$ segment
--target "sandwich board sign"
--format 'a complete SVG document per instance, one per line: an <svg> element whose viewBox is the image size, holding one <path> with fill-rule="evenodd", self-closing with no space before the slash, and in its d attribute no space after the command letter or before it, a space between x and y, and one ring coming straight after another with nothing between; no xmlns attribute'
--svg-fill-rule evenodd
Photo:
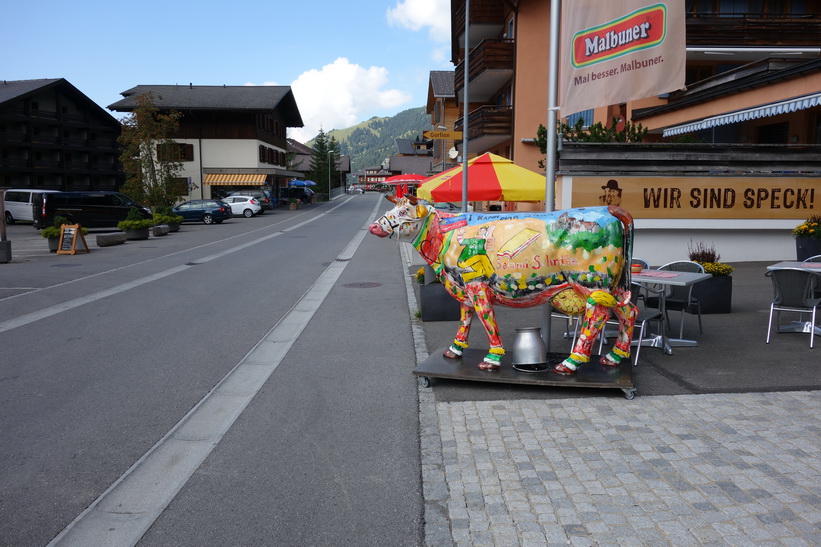
<svg viewBox="0 0 821 547"><path fill-rule="evenodd" d="M69 254L73 255L78 252L90 252L79 223L74 225L62 225L57 254ZM78 241L84 248L77 248Z"/></svg>

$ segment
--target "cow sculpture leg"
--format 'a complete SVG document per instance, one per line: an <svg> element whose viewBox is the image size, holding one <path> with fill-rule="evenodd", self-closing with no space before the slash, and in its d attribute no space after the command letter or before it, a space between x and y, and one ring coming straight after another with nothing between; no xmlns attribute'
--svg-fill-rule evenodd
<svg viewBox="0 0 821 547"><path fill-rule="evenodd" d="M625 302L621 302L616 306L612 308L614 313L619 321L619 329L617 339L611 351L600 360L601 364L613 366L618 365L626 358L629 358L631 353L630 349L632 341L634 326L638 310L628 298Z"/></svg>
<svg viewBox="0 0 821 547"><path fill-rule="evenodd" d="M630 356L630 346L635 318L637 312L635 307L630 300L630 293L618 290L616 294L620 299L602 291L594 291L589 294L580 334L570 356L554 368L554 372L564 375L569 375L575 373L579 366L589 361L594 343L598 337L609 315L609 308L613 308L620 322L618 339L610 353L601 359L602 364L614 366L619 364L622 359Z"/></svg>
<svg viewBox="0 0 821 547"><path fill-rule="evenodd" d="M474 308L462 303L460 307L460 326L453 344L443 353L446 358L455 359L461 357L464 349L468 347L468 340L471 323L475 312Z"/></svg>
<svg viewBox="0 0 821 547"><path fill-rule="evenodd" d="M490 302L487 285L483 283L466 284L465 291L469 303L463 303L461 307L461 324L453 344L443 353L446 358L457 358L461 356L463 349L468 348L468 337L473 314L478 313L481 321L486 330L490 346L489 352L478 366L482 370L494 371L499 369L504 350L493 308Z"/></svg>

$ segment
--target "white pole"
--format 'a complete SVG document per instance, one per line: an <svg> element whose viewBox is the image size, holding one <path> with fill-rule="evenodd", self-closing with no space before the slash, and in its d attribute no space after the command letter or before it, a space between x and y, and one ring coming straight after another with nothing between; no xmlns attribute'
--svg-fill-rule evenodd
<svg viewBox="0 0 821 547"><path fill-rule="evenodd" d="M557 160L556 155L558 108L557 101L558 59L560 44L560 18L561 0L552 0L551 5L548 86L548 107L546 159L546 178L545 209L547 213L555 210L555 185Z"/></svg>
<svg viewBox="0 0 821 547"><path fill-rule="evenodd" d="M560 44L560 20L561 0L551 0L548 79L548 102L546 160L545 202L545 212L551 212L555 210L556 155L558 106L557 100L558 63ZM552 309L551 304L545 304L543 308L543 325L541 334L547 351L550 352Z"/></svg>
<svg viewBox="0 0 821 547"><path fill-rule="evenodd" d="M468 135L469 123L468 119L469 111L468 89L469 79L469 54L470 0L466 0L465 5L464 57L463 62L464 69L463 100L463 148L462 152L463 156L462 189L462 198L461 211L465 214L468 210Z"/></svg>

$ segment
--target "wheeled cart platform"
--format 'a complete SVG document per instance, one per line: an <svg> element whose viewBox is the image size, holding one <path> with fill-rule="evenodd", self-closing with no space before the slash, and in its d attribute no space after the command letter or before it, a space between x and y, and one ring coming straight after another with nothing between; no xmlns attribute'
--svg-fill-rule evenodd
<svg viewBox="0 0 821 547"><path fill-rule="evenodd" d="M448 359L442 355L447 348L443 347L436 350L412 372L419 377L420 384L424 387L430 386L432 378L444 378L448 379L500 383L534 385L557 387L600 388L621 389L627 399L633 399L637 393L633 381L633 368L629 359L616 366L606 366L599 363L600 356L592 356L590 362L583 364L574 375L565 376L552 372L553 367L565 359L567 354L549 353L547 362L540 365L513 365L511 356L503 355L500 369L495 371L482 371L477 366L483 360L488 350L467 348L460 359Z"/></svg>

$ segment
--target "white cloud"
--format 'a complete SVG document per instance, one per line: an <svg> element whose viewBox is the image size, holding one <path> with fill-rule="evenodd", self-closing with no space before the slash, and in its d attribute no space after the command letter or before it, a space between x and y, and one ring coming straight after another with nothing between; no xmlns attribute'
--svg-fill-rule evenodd
<svg viewBox="0 0 821 547"><path fill-rule="evenodd" d="M411 94L395 89L384 89L388 82L388 70L382 67L374 67L366 68L352 63L346 58L340 57L331 64L304 72L291 85L305 127L289 129L289 136L303 143L316 136L320 128L327 132L333 129L347 128L386 110L395 110L411 100Z"/></svg>
<svg viewBox="0 0 821 547"><path fill-rule="evenodd" d="M390 25L417 31L428 28L429 37L434 41L443 42L448 42L450 38L450 0L399 0L394 8L389 8L385 14Z"/></svg>

